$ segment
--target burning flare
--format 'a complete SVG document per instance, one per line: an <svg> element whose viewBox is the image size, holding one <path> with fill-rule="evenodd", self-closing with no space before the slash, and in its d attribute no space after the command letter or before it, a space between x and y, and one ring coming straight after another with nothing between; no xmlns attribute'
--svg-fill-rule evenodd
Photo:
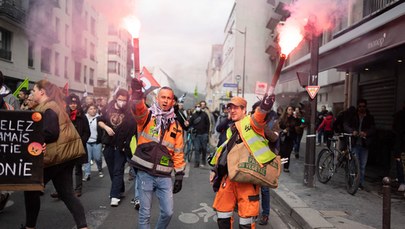
<svg viewBox="0 0 405 229"><path fill-rule="evenodd" d="M303 39L304 37L301 30L299 25L294 23L286 23L284 26L280 27L279 36L279 45L281 49L281 53L286 55L287 56L294 50Z"/></svg>
<svg viewBox="0 0 405 229"><path fill-rule="evenodd" d="M134 38L139 38L139 34L141 26L140 20L136 17L132 15L126 17L122 20L122 24L121 26L127 30L132 36Z"/></svg>

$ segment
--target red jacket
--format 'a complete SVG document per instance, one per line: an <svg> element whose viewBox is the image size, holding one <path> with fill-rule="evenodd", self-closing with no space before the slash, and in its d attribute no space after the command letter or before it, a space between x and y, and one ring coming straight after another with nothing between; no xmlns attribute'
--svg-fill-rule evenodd
<svg viewBox="0 0 405 229"><path fill-rule="evenodd" d="M319 126L317 130L318 133L322 128L325 131L333 131L332 122L333 120L334 122L334 117L332 115L328 115L323 119L322 123Z"/></svg>

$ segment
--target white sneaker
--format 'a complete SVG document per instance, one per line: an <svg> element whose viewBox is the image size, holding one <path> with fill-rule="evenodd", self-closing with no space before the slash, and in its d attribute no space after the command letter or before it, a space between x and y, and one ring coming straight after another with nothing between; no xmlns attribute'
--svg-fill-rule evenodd
<svg viewBox="0 0 405 229"><path fill-rule="evenodd" d="M405 184L401 184L398 189L399 192L401 192L405 191Z"/></svg>
<svg viewBox="0 0 405 229"><path fill-rule="evenodd" d="M119 205L120 199L116 198L112 197L114 198L111 198L111 203L109 204L113 207L117 207Z"/></svg>
<svg viewBox="0 0 405 229"><path fill-rule="evenodd" d="M103 172L99 171L101 172L98 173L100 178L103 178L104 176Z"/></svg>

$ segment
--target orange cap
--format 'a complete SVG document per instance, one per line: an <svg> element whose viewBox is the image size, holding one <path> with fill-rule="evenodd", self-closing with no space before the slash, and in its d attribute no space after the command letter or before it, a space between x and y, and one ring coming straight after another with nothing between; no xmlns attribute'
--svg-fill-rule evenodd
<svg viewBox="0 0 405 229"><path fill-rule="evenodd" d="M244 98L237 96L233 96L235 97L232 97L230 101L227 105L227 107L231 104L235 105L236 106L242 106L246 108L247 104L247 102Z"/></svg>

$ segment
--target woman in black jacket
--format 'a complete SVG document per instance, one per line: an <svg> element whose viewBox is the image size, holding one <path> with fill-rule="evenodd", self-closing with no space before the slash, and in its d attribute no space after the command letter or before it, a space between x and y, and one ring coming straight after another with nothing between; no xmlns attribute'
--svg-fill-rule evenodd
<svg viewBox="0 0 405 229"><path fill-rule="evenodd" d="M296 140L296 127L300 124L297 120L293 115L294 108L291 106L287 106L285 110L280 119L279 125L281 130L282 130L280 134L280 154L282 158L288 158L288 162L284 164L284 172L289 172L289 166L290 156L293 149L294 141L295 138Z"/></svg>

